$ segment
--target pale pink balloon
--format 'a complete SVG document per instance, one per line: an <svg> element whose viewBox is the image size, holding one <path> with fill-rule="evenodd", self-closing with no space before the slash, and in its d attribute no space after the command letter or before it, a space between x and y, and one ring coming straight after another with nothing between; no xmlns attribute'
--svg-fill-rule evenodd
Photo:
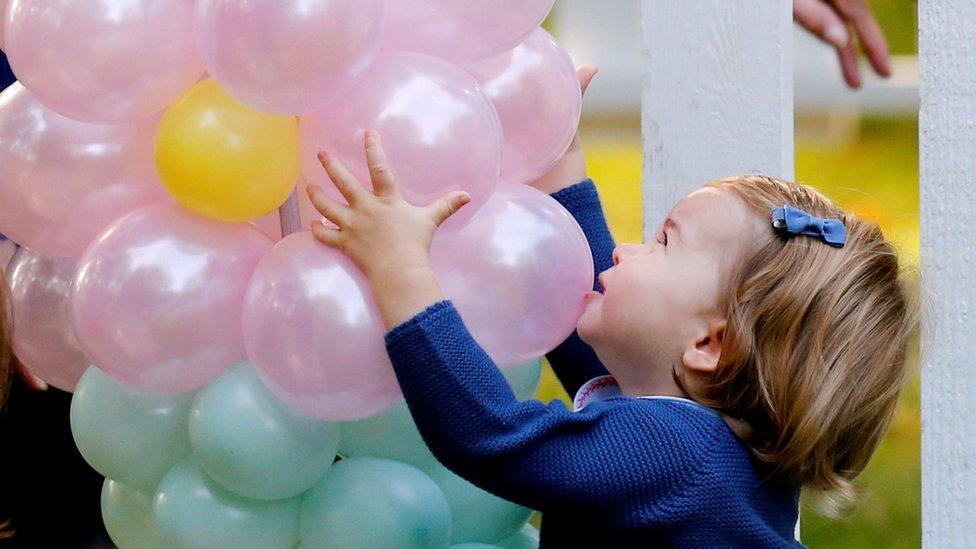
<svg viewBox="0 0 976 549"><path fill-rule="evenodd" d="M276 210L252 221L251 224L258 228L260 230L274 242L277 242L281 240L282 235L279 212Z"/></svg>
<svg viewBox="0 0 976 549"><path fill-rule="evenodd" d="M13 315L13 349L20 362L33 374L53 386L66 391L73 391L80 377L91 364L80 348L70 317L69 296L70 286L75 273L77 259L60 259L41 255L22 247L14 257L8 267L7 276L10 292L10 304Z"/></svg>
<svg viewBox="0 0 976 549"><path fill-rule="evenodd" d="M9 60L16 76L45 105L70 118L89 122L116 123L149 116L164 109L196 81L203 71L193 36L193 0L21 0L12 3L7 11L4 42Z"/></svg>
<svg viewBox="0 0 976 549"><path fill-rule="evenodd" d="M142 206L165 199L166 193L155 171L153 159L154 119L118 126L88 124L68 119L39 104L24 87L16 83L0 94L0 232L22 245L47 255L76 258L99 232L116 219Z"/></svg>
<svg viewBox="0 0 976 549"><path fill-rule="evenodd" d="M14 241L5 238L0 238L0 268L6 269L15 254L18 250L18 246Z"/></svg>
<svg viewBox="0 0 976 549"><path fill-rule="evenodd" d="M473 336L500 366L511 366L533 360L555 348L573 332L584 308L584 295L592 289L594 278L593 261L586 238L574 218L557 202L546 194L525 185L503 183L479 214L464 228L444 235L433 244L431 258L438 280L446 296L453 301Z"/></svg>
<svg viewBox="0 0 976 549"><path fill-rule="evenodd" d="M555 0L387 0L387 17L383 45L384 51L415 51L438 56L456 62L480 60L509 50L524 40L531 32L543 22L551 10Z"/></svg>
<svg viewBox="0 0 976 549"><path fill-rule="evenodd" d="M240 101L256 109L277 114L305 114L321 108L350 87L363 74L378 52L383 19L383 0L197 0L197 43L206 68L227 92Z"/></svg>
<svg viewBox="0 0 976 549"><path fill-rule="evenodd" d="M248 289L244 310L244 337L248 355L264 383L282 400L308 416L329 421L347 421L371 416L390 407L402 398L384 343L385 331L366 279L346 256L317 242L309 231L301 231L282 240L257 268Z"/></svg>
<svg viewBox="0 0 976 549"><path fill-rule="evenodd" d="M461 69L437 58L413 53L393 53L379 56L367 75L348 93L325 109L301 120L301 149L303 172L308 182L317 184L337 198L342 199L317 159L318 150L325 149L337 156L364 185L371 188L363 147L363 135L368 128L378 131L404 197L414 205L426 205L449 191L464 190L471 194L472 202L447 222L447 226L460 226L474 215L494 190L500 169L502 140L500 124L496 112L473 78Z"/></svg>
<svg viewBox="0 0 976 549"><path fill-rule="evenodd" d="M0 50L4 49L4 23L6 19L6 15L9 4L9 0L0 0Z"/></svg>
<svg viewBox="0 0 976 549"><path fill-rule="evenodd" d="M117 221L101 234L80 259L72 294L72 320L84 351L101 370L136 390L174 395L203 385L245 355L240 324L246 285L258 262L273 247L269 238L248 224L224 222L203 218L171 204L163 203L140 209Z"/></svg>
<svg viewBox="0 0 976 549"><path fill-rule="evenodd" d="M468 71L476 77L499 114L505 139L502 166L502 181L529 182L546 173L565 152L576 134L582 107L581 89L573 62L563 47L545 30L538 28L521 44L513 50L469 66Z"/></svg>

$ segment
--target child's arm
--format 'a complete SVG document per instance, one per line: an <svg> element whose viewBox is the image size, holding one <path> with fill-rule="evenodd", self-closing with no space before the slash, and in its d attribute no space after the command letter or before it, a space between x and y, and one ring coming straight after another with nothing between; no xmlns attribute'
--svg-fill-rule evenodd
<svg viewBox="0 0 976 549"><path fill-rule="evenodd" d="M674 434L676 422L664 417L635 416L632 408L597 406L574 415L558 401L548 407L537 401L519 403L498 368L472 338L454 307L445 301L429 263L429 247L437 227L468 200L466 193L452 193L426 207L415 207L406 202L399 193L376 134L366 132L366 154L374 187L371 194L334 158L321 152L322 165L350 205L339 204L314 187L308 188L313 203L339 230L328 229L321 223L313 223L312 230L320 241L345 253L368 277L377 306L388 330L386 344L393 366L418 428L437 458L465 477L502 496L535 509L585 509L628 504L628 494L639 494L642 501L655 496L674 497L672 489L697 468L674 456L687 454L681 439ZM669 452L657 451L667 445Z"/></svg>
<svg viewBox="0 0 976 549"><path fill-rule="evenodd" d="M615 245L604 216L598 193L591 179L586 180L556 192L552 196L558 201L572 214L583 230L587 238L592 254L596 276L612 266L612 253ZM547 355L554 372L569 396L573 398L581 386L590 379L609 374L591 347L581 340L575 330L570 337ZM594 290L601 290L599 280L594 278Z"/></svg>
<svg viewBox="0 0 976 549"><path fill-rule="evenodd" d="M577 413L570 412L559 400L547 405L535 400L519 403L499 370L468 333L452 303L443 300L386 334L387 348L410 411L427 445L444 465L480 487L516 503L545 512L556 510L623 515L633 502L659 500L662 520L694 478L701 482L703 463L680 407L688 405L647 401L647 407L592 405Z"/></svg>
<svg viewBox="0 0 976 549"><path fill-rule="evenodd" d="M607 224L596 188L587 175L585 158L580 139L578 134L565 153L547 173L532 183L534 187L549 194L558 201L572 214L583 230L589 242L596 276L612 266L612 253L615 245ZM609 374L592 348L581 340L575 331L567 340L547 355L554 372L571 399L581 386L592 378ZM588 63L577 69L581 90L585 92L598 70L596 64ZM599 282L594 279L594 290L600 291Z"/></svg>

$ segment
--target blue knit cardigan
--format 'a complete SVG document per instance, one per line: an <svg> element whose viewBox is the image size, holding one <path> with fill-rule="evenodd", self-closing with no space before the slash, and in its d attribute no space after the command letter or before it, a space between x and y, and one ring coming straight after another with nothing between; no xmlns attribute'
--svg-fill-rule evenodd
<svg viewBox="0 0 976 549"><path fill-rule="evenodd" d="M560 402L518 401L495 364L471 336L451 302L443 300L387 333L385 342L408 406L425 441L443 465L486 491L543 513L541 544L546 547L572 547L597 544L601 547L785 547L798 545L793 536L798 513L798 490L767 480L768 474L714 411L688 400L615 397L589 404L575 413ZM598 274L611 266L613 243L593 181L587 180L552 195L574 215L588 237ZM608 374L594 353L575 333L547 357L568 394L573 395L588 379Z"/></svg>

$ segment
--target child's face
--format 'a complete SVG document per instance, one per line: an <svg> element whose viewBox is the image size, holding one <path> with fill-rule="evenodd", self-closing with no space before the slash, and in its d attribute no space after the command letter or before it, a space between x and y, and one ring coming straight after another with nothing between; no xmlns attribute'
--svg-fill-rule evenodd
<svg viewBox="0 0 976 549"><path fill-rule="evenodd" d="M739 259L744 256L768 228L744 203L728 191L705 187L682 199L673 209L652 240L644 245L621 245L614 251L614 266L599 276L605 292L588 295L586 308L578 323L579 336L593 347L614 375L626 374L613 370L627 364L646 372L649 366L657 366L670 379L671 368L679 365L686 350L709 335L709 326L723 320L720 311L721 286Z"/></svg>

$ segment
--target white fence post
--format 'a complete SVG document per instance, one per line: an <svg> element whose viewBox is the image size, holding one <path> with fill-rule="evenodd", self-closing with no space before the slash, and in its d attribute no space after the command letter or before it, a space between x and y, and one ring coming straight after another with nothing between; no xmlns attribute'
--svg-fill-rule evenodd
<svg viewBox="0 0 976 549"><path fill-rule="evenodd" d="M922 336L922 534L923 546L943 548L976 547L976 364L976 253L976 78L976 2L954 0L924 0L919 2L920 109L920 137L922 277L926 300Z"/></svg>
<svg viewBox="0 0 976 549"><path fill-rule="evenodd" d="M644 142L643 198L644 206L644 237L648 240L677 200L713 179L747 173L757 173L792 179L794 174L793 26L791 2L784 0L641 0L642 40L642 130Z"/></svg>
<svg viewBox="0 0 976 549"><path fill-rule="evenodd" d="M677 200L712 179L746 173L759 173L792 179L794 172L793 137L793 76L792 65L793 31L791 2L784 0L642 0L643 106L642 126L645 146L644 177L644 236L651 234Z"/></svg>

